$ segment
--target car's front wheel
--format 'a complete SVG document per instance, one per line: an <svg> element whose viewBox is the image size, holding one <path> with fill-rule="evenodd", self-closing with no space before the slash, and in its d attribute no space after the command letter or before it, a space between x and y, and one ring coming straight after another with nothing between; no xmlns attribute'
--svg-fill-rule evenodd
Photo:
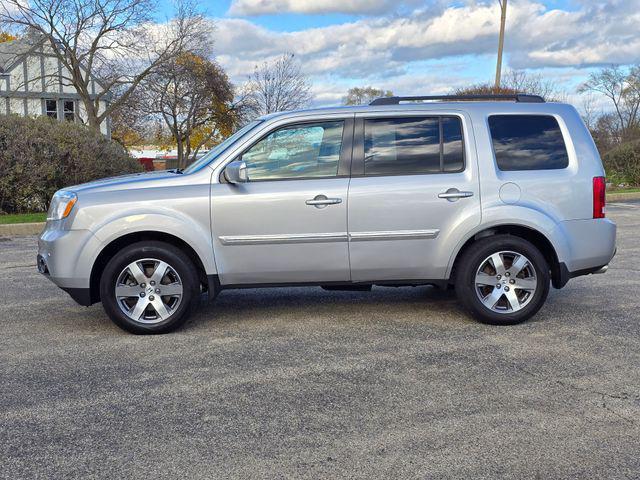
<svg viewBox="0 0 640 480"><path fill-rule="evenodd" d="M151 241L132 244L119 252L107 263L102 275L100 285L101 302L108 315L118 326L130 332L138 334L154 334L170 332L181 326L187 319L198 302L199 296L199 286L198 275L193 263L186 254L174 246L163 242Z"/></svg>
<svg viewBox="0 0 640 480"><path fill-rule="evenodd" d="M521 323L532 317L543 305L549 292L550 278L549 266L541 252L531 243L521 238L508 235L497 235L482 239L471 245L460 260L457 268L455 285L458 298L463 305L475 318L484 323L499 325L507 325Z"/></svg>

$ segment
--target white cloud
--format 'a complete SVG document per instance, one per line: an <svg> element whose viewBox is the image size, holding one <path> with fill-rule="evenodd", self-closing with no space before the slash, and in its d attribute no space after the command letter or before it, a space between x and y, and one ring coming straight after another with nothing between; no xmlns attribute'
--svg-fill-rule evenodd
<svg viewBox="0 0 640 480"><path fill-rule="evenodd" d="M249 16L269 14L288 13L316 14L329 13L337 13L366 14L379 13L387 10L398 3L391 0L233 0L228 13L231 15Z"/></svg>
<svg viewBox="0 0 640 480"><path fill-rule="evenodd" d="M292 32L273 31L244 19L228 18L216 20L215 42L220 61L236 81L244 80L256 64L287 52L292 52L300 59L303 69L317 85L318 98L337 101L349 86L371 84L378 87L391 88L401 93L429 91L439 93L449 91L457 84L484 82L490 78L467 78L453 71L452 64L471 57L476 64L494 63L499 17L497 1L480 2L470 1L460 5L440 8L441 2L423 2L423 7L407 15L392 14ZM582 2L579 8L571 10L551 9L533 0L515 0L509 3L506 43L507 66L520 69L563 69L575 76L586 76L585 67L616 63L628 64L640 62L640 0L610 0L606 2ZM288 8L327 8L336 3L332 0L236 0L235 4L258 4L266 8L280 3ZM341 5L356 5L356 0L340 0Z"/></svg>
<svg viewBox="0 0 640 480"><path fill-rule="evenodd" d="M358 72L363 69L379 70L399 67L407 62L475 54L492 54L495 50L499 15L496 1L489 4L471 4L433 12L429 9L418 10L409 16L385 18L367 18L357 21L294 32L276 32L258 26L246 20L234 19L219 20L216 38L218 50L225 55L236 56L245 60L255 60L289 51L303 59L311 73L331 69ZM507 30L506 50L518 68L550 66L592 65L613 62L632 63L640 60L640 37L636 26L640 23L640 12L630 4L640 5L640 1L631 0L623 7L614 3L607 8L594 8L575 11L547 10L542 4L521 0L510 5Z"/></svg>

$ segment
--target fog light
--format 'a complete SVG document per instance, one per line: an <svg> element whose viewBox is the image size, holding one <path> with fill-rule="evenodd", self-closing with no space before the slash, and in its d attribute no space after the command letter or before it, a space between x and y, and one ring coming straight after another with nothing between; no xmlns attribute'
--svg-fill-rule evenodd
<svg viewBox="0 0 640 480"><path fill-rule="evenodd" d="M43 256L38 254L37 259L37 267L38 271L42 274L47 274L49 273L47 265L45 260Z"/></svg>

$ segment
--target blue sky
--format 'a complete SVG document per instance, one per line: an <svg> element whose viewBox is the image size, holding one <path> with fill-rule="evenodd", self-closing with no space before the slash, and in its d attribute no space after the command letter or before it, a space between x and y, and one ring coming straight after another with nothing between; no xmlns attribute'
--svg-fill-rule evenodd
<svg viewBox="0 0 640 480"><path fill-rule="evenodd" d="M287 52L295 53L311 80L318 105L338 103L349 87L369 85L392 90L398 94L446 93L459 86L490 81L494 75L499 15L497 0L463 0L459 1L421 0L207 0L199 4L215 26L212 36L216 58L226 69L235 83L242 83L257 64ZM595 68L612 63L628 65L640 62L640 0L509 0L506 45L505 69L525 70L552 80L568 93L571 101L580 102L576 89ZM171 0L161 0L160 19L171 14Z"/></svg>

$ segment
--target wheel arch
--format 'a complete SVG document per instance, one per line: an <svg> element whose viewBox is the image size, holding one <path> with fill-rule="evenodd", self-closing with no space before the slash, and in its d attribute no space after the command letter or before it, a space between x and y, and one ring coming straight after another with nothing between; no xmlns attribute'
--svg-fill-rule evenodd
<svg viewBox="0 0 640 480"><path fill-rule="evenodd" d="M96 303L100 301L100 279L107 264L115 254L123 248L134 243L145 241L158 241L166 243L178 248L186 254L193 262L197 270L201 285L205 291L209 291L211 286L207 274L206 269L202 260L194 248L184 240L174 235L165 232L149 230L143 230L126 234L116 238L103 247L93 263L90 276L90 295L91 303Z"/></svg>
<svg viewBox="0 0 640 480"><path fill-rule="evenodd" d="M475 242L481 239L496 235L512 235L528 241L538 248L545 258L550 268L552 283L555 288L562 288L566 283L568 279L566 267L558 253L558 248L554 244L550 238L539 230L531 226L514 223L505 223L490 226L482 229L469 235L461 244L452 257L448 273L449 282L454 284L457 267L466 250Z"/></svg>

